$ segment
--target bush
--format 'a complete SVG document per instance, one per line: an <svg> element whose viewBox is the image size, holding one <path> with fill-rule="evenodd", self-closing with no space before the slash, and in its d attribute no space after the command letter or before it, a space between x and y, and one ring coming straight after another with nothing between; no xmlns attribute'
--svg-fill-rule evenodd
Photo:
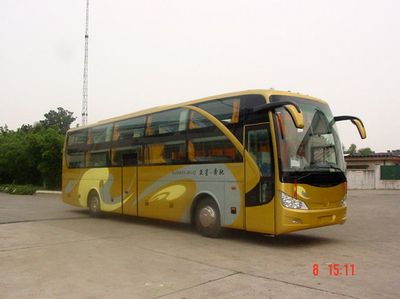
<svg viewBox="0 0 400 299"><path fill-rule="evenodd" d="M11 194L26 195L31 195L35 194L35 193L38 188L32 185L21 185L7 184L3 184L5 185L0 185L0 192L3 192Z"/></svg>

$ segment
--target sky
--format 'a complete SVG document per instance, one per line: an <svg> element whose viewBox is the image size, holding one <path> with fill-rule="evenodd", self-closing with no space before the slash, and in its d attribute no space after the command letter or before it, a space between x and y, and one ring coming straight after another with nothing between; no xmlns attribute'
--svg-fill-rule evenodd
<svg viewBox="0 0 400 299"><path fill-rule="evenodd" d="M400 79L400 1L337 0L333 1L243 0L145 0L91 0L89 18L89 84L88 97L89 123L151 107L175 103L233 91L270 88L294 91L324 99L328 102L334 115L353 115L362 118L367 130L367 140L361 140L355 127L348 121L337 124L345 148L354 143L360 148L369 147L376 151L400 149L400 99L399 95ZM72 112L81 121L86 0L0 0L0 126L6 125L11 129L40 120L50 110L62 107Z"/></svg>

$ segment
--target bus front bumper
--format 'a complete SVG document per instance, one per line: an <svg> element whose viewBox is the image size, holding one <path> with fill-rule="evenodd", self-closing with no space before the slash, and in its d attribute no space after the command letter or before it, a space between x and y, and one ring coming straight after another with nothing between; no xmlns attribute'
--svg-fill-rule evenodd
<svg viewBox="0 0 400 299"><path fill-rule="evenodd" d="M342 224L346 221L347 217L347 206L341 207L328 209L310 210L297 210L281 207L282 217L278 218L281 220L280 223L277 223L276 234L281 234L290 232L300 230L325 226L337 224Z"/></svg>

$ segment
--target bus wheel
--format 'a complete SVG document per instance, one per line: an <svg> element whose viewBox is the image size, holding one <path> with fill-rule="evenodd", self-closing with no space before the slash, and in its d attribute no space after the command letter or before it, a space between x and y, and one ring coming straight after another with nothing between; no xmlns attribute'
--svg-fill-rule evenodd
<svg viewBox="0 0 400 299"><path fill-rule="evenodd" d="M195 219L196 228L200 234L204 235L203 236L215 238L220 237L222 230L220 220L220 213L217 205L215 201L209 198L205 198L198 204L196 208Z"/></svg>
<svg viewBox="0 0 400 299"><path fill-rule="evenodd" d="M89 212L90 216L95 217L99 217L102 215L100 205L100 200L99 196L96 191L95 193L94 191L90 193L88 201Z"/></svg>

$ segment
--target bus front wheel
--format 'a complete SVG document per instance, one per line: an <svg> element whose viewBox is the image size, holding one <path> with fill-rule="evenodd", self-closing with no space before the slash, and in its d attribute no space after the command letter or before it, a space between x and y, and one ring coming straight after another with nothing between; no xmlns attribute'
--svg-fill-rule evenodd
<svg viewBox="0 0 400 299"><path fill-rule="evenodd" d="M220 220L220 214L218 206L214 200L209 198L205 198L199 202L196 208L195 219L196 228L198 232L204 236L209 237L216 238L221 236L222 230Z"/></svg>
<svg viewBox="0 0 400 299"><path fill-rule="evenodd" d="M94 191L90 193L88 201L89 212L90 216L95 217L99 217L102 215L100 205L100 200L99 196L96 191L95 193Z"/></svg>

